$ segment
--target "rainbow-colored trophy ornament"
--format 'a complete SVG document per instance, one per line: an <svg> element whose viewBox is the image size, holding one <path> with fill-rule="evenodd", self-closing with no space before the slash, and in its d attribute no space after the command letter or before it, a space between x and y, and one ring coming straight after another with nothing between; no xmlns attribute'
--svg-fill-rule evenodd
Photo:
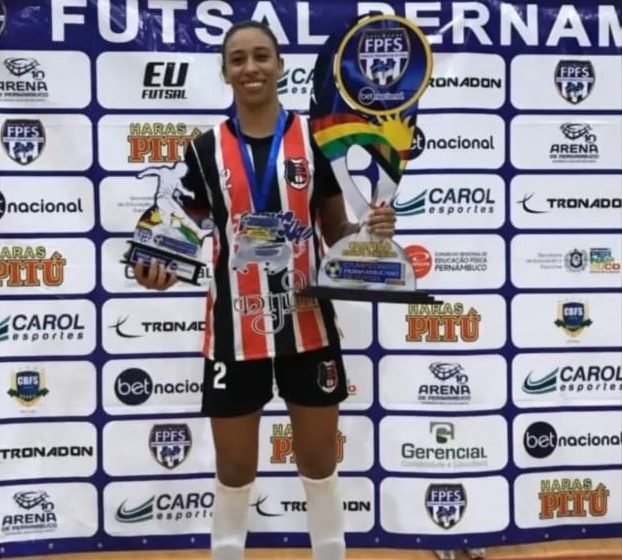
<svg viewBox="0 0 622 560"><path fill-rule="evenodd" d="M430 296L416 291L415 275L410 260L401 247L392 240L377 238L364 227L368 214L373 206L390 204L395 195L403 172L406 167L415 131L417 102L428 86L432 69L431 48L421 30L410 21L399 16L375 15L357 19L346 31L331 36L318 56L314 71L314 93L310 107L311 129L316 142L329 161L346 199L361 225L360 232L346 236L331 247L321 262L316 285L308 289L307 293L320 297L413 303L431 300ZM358 146L368 153L376 169L370 196L365 196L351 177L347 164L348 154L353 146Z"/></svg>

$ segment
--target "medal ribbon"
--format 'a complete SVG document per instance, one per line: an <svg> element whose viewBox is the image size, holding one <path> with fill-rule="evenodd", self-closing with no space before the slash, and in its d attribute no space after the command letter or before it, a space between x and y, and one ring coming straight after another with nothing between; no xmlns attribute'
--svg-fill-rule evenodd
<svg viewBox="0 0 622 560"><path fill-rule="evenodd" d="M261 185L257 185L257 178L240 128L239 121L237 117L233 119L234 126L242 159L251 193L255 210L259 212L265 211L267 205L269 192L276 166L280 145L284 134L287 117L286 111L281 107L274 135L272 140L267 163L262 180Z"/></svg>

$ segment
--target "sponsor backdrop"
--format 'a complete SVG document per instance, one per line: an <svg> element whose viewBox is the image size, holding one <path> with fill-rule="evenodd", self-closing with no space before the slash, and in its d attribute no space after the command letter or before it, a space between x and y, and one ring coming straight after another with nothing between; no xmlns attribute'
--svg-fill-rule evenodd
<svg viewBox="0 0 622 560"><path fill-rule="evenodd" d="M338 302L350 397L344 405L337 442L350 546L442 548L621 535L622 177L622 33L617 2L386 2L154 0L0 0L0 298L0 555L15 556L62 551L207 547L214 499L214 458L209 424L198 415L202 386L203 293L211 273L203 273L200 286L180 285L163 295L142 290L120 258L139 216L154 201L155 177L137 177L147 167L178 163L189 140L231 114L233 97L220 76L219 44L232 22L252 18L269 22L282 46L286 67L278 86L286 109L307 110L315 55L328 34L357 15L374 11L404 15L420 24L435 52L432 82L422 99L408 167L393 204L398 214L398 238L410 256L420 287L440 295L441 306ZM291 429L282 400L273 399L262 421L258 480L251 502L251 546L307 546L304 496L295 468ZM351 164L360 186L368 189L374 178L369 159L359 154ZM378 56L389 60L395 53L378 41Z"/></svg>

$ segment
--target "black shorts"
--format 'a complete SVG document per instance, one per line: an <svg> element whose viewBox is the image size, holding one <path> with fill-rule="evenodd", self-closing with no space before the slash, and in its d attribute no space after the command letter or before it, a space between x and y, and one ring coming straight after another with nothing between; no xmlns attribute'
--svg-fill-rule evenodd
<svg viewBox="0 0 622 560"><path fill-rule="evenodd" d="M278 393L286 402L308 406L326 406L338 404L348 396L344 365L339 347L329 346L316 350L273 358L243 361L224 362L205 359L202 410L203 415L214 417L231 417L245 415L261 409L273 398L273 388L276 382Z"/></svg>

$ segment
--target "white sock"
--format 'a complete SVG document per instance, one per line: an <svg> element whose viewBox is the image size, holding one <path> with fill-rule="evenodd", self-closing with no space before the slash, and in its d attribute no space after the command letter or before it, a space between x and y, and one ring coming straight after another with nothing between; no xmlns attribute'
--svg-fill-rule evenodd
<svg viewBox="0 0 622 560"><path fill-rule="evenodd" d="M308 524L314 560L345 560L344 517L342 500L339 492L337 470L332 475L323 479L311 479L300 475L307 496L307 512Z"/></svg>
<svg viewBox="0 0 622 560"><path fill-rule="evenodd" d="M216 477L215 482L215 494L211 541L211 548L212 560L243 560L247 532L250 494L253 484L252 482L242 487L233 487L225 486Z"/></svg>

